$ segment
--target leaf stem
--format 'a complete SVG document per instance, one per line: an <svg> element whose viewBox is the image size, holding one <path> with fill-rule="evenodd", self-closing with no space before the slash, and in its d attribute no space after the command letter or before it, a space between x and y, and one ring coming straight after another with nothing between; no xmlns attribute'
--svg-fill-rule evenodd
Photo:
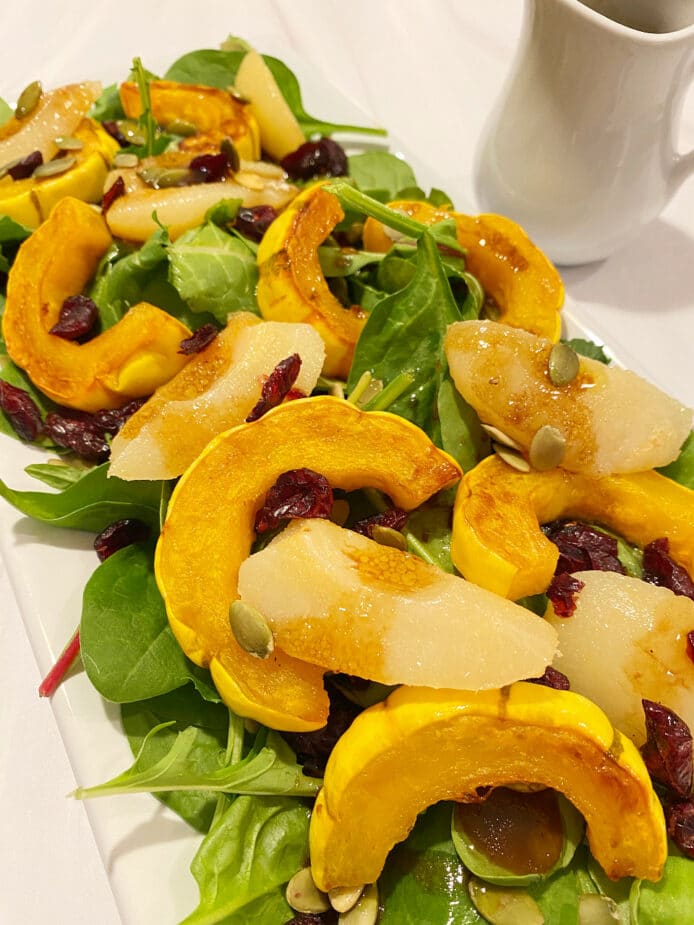
<svg viewBox="0 0 694 925"><path fill-rule="evenodd" d="M69 670L80 653L80 648L79 627L74 633L53 666L43 680L38 689L39 696L44 697L51 697L65 678Z"/></svg>
<svg viewBox="0 0 694 925"><path fill-rule="evenodd" d="M370 411L384 411L405 392L412 384L415 380L415 376L414 372L408 370L400 373L391 380L369 403L365 405L365 410Z"/></svg>

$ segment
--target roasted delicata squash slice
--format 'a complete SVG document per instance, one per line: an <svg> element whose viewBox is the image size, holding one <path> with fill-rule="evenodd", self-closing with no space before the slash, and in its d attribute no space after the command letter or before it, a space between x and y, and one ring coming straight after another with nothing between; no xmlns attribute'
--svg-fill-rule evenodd
<svg viewBox="0 0 694 925"><path fill-rule="evenodd" d="M233 428L215 438L186 471L174 491L156 551L155 572L174 634L188 657L201 666L209 666L222 699L238 713L278 729L303 731L322 727L327 719L328 700L322 684L323 668L289 656L277 645L268 659L260 660L239 646L229 625L229 607L237 598L238 569L250 553L254 535L255 514L280 474L303 466L322 474L333 487L350 490L372 485L389 495L395 504L409 511L461 476L456 462L436 447L422 431L403 419L387 413L365 413L343 400L323 395L282 404L254 422Z"/></svg>
<svg viewBox="0 0 694 925"><path fill-rule="evenodd" d="M454 218L458 242L465 250L466 268L478 279L491 303L490 309L499 321L557 341L561 330L561 310L564 300L564 286L558 271L544 254L528 237L522 228L509 218L493 214L470 216L455 211L438 208L424 201L399 200L388 203L391 207L427 225ZM395 243L387 228L372 217L365 221L363 240L365 249L380 252L387 250Z"/></svg>
<svg viewBox="0 0 694 925"><path fill-rule="evenodd" d="M344 214L337 198L319 183L302 191L270 226L259 245L257 257L259 273L257 299L262 316L266 319L309 323L316 327L326 344L325 375L346 379L350 368L355 346L368 315L357 305L346 309L329 289L319 262L318 249Z"/></svg>
<svg viewBox="0 0 694 925"><path fill-rule="evenodd" d="M336 671L389 685L405 684L475 690L500 687L519 679L541 676L556 654L558 637L550 625L528 610L441 569L406 551L382 544L329 521L312 519L294 522L240 566L238 585L241 600L266 617L276 644L291 655Z"/></svg>
<svg viewBox="0 0 694 925"><path fill-rule="evenodd" d="M492 454L463 476L457 492L454 506L451 548L453 562L462 575L485 588L512 599L545 591L553 576L559 554L558 548L543 534L540 525L561 518L571 518L603 525L639 547L659 538L668 537L671 556L691 573L694 567L694 491L654 471L609 476L599 479L557 468L543 472L519 472Z"/></svg>
<svg viewBox="0 0 694 925"><path fill-rule="evenodd" d="M64 300L83 291L112 240L102 215L81 200L66 196L55 206L49 218L22 244L9 274L2 330L10 358L29 375L34 384L53 400L69 407L90 411L121 406L129 399L148 395L182 368L188 359L179 352L180 343L191 332L171 315L146 302L138 303L114 326L83 344L66 340L49 331L57 323Z"/></svg>
<svg viewBox="0 0 694 925"><path fill-rule="evenodd" d="M668 852L664 813L636 747L611 725L604 713L590 701L575 693L523 682L498 690L468 692L400 687L383 702L362 712L339 740L328 761L323 786L313 808L310 829L310 859L314 881L320 890L357 886L377 880L391 848L406 837L420 812L440 800L468 801L478 799L476 788L535 783L562 792L585 818L587 839L593 856L612 880L629 876L658 881Z"/></svg>
<svg viewBox="0 0 694 925"><path fill-rule="evenodd" d="M555 465L593 477L642 471L665 466L676 458L692 427L692 410L631 371L577 355L565 344L555 345L548 339L492 321L462 321L450 325L445 340L446 357L456 387L486 425L492 425L517 444L535 469Z"/></svg>
<svg viewBox="0 0 694 925"><path fill-rule="evenodd" d="M256 119L248 104L226 90L203 85L189 84L166 80L153 80L149 82L150 103L153 117L162 128L175 132L182 124L193 129L189 137L184 137L179 146L182 150L197 151L219 148L220 142L228 137L233 143L240 157L249 160L257 160L260 156L260 130ZM125 113L129 118L138 118L142 112L142 103L137 83L128 80L119 86L120 99Z"/></svg>

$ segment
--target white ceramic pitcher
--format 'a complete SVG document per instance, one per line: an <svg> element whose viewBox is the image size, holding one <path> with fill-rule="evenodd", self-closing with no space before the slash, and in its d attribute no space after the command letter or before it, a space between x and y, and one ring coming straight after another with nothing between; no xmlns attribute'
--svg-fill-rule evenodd
<svg viewBox="0 0 694 925"><path fill-rule="evenodd" d="M694 170L694 151L681 156L677 151L678 119L694 67L694 0L526 0L521 40L506 85L487 123L476 154L475 185L480 210L506 214L520 223L556 263L566 265L585 263L607 257L658 215L682 181Z"/></svg>

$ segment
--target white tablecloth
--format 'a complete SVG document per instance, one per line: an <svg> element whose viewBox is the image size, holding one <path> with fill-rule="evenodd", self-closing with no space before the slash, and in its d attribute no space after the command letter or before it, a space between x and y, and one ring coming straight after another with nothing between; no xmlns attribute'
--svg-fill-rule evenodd
<svg viewBox="0 0 694 925"><path fill-rule="evenodd" d="M212 0L197 4L178 0L107 3L96 0L64 0L59 4L28 0L1 4L0 29L3 44L0 96L11 100L31 80L39 78L48 87L72 79L121 77L136 54L155 72L189 49L217 46L228 34L243 36L262 52L302 58L340 93L352 99L375 123L388 127L419 163L429 166L460 205L472 203L471 175L473 151L489 106L497 96L511 60L521 21L520 0L486 0L482 5L465 0L254 0L246 3ZM0 924L35 925L49 921L79 925L116 925L121 919L83 804L62 797L75 787L75 776L53 718L61 693L53 705L36 697L40 676L47 666L46 648L30 647L4 567L0 567L0 808L3 832L0 842ZM600 264L564 272L568 293L578 315L600 340L615 345L622 360L689 404L694 406L694 382L690 362L694 324L691 268L694 251L694 186L688 182L658 220L620 253ZM682 146L694 144L694 117L687 109L682 128ZM316 110L307 91L305 108Z"/></svg>

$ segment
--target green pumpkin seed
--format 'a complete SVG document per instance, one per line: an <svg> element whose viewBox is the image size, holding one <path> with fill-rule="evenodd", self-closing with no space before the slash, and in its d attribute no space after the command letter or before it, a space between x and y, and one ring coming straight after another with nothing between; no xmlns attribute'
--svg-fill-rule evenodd
<svg viewBox="0 0 694 925"><path fill-rule="evenodd" d="M497 444L492 444L493 451L507 464L518 471L525 473L530 472L530 464L520 453L513 450L508 447Z"/></svg>
<svg viewBox="0 0 694 925"><path fill-rule="evenodd" d="M609 897L597 894L585 894L579 897L578 910L578 925L613 925L622 921L616 903Z"/></svg>
<svg viewBox="0 0 694 925"><path fill-rule="evenodd" d="M481 425L483 430L489 435L494 442L518 451L522 449L520 445L512 438L496 427L495 426L482 423Z"/></svg>
<svg viewBox="0 0 694 925"><path fill-rule="evenodd" d="M38 104L43 94L42 86L39 81L32 81L21 93L18 99L15 110L15 117L20 120L29 116L34 110Z"/></svg>
<svg viewBox="0 0 694 925"><path fill-rule="evenodd" d="M76 158L72 155L68 155L64 157L57 158L39 165L34 170L32 176L36 178L45 178L58 175L67 172L76 162Z"/></svg>
<svg viewBox="0 0 694 925"><path fill-rule="evenodd" d="M189 137L197 133L197 127L192 122L182 119L175 119L166 125L166 132L170 134L175 134L184 137Z"/></svg>
<svg viewBox="0 0 694 925"><path fill-rule="evenodd" d="M407 550L407 541L404 535L399 531L391 527L377 524L372 529L372 539L381 545L392 547L403 551Z"/></svg>
<svg viewBox="0 0 694 925"><path fill-rule="evenodd" d="M118 128L129 144L136 146L143 146L146 142L146 137L140 125L136 122L132 120L122 120L117 123Z"/></svg>
<svg viewBox="0 0 694 925"><path fill-rule="evenodd" d="M241 160L238 151L233 142L230 138L226 137L222 141L220 147L221 152L226 155L229 162L231 171L235 173L239 171L241 166Z"/></svg>
<svg viewBox="0 0 694 925"><path fill-rule="evenodd" d="M270 656L274 648L274 641L270 627L262 614L242 601L237 599L229 607L229 621L231 629L238 644L247 652L261 659L265 659Z"/></svg>
<svg viewBox="0 0 694 925"><path fill-rule="evenodd" d="M544 925L544 916L535 900L523 889L495 886L472 877L468 884L468 890L472 901L478 911L490 925Z"/></svg>
<svg viewBox="0 0 694 925"><path fill-rule="evenodd" d="M566 343L559 342L553 346L550 352L548 360L548 375L553 384L559 386L564 386L570 384L576 377L578 373L580 364L578 354Z"/></svg>
<svg viewBox="0 0 694 925"><path fill-rule="evenodd" d="M139 162L139 158L134 153L120 152L113 157L112 163L114 168L133 168L138 166Z"/></svg>
<svg viewBox="0 0 694 925"><path fill-rule="evenodd" d="M187 168L171 168L163 171L160 175L156 183L156 187L160 189L164 189L183 186L190 185L193 180L193 173Z"/></svg>
<svg viewBox="0 0 694 925"><path fill-rule="evenodd" d="M379 904L378 891L375 883L366 886L358 900L348 911L340 913L338 919L338 925L375 925L378 919L379 911Z"/></svg>
<svg viewBox="0 0 694 925"><path fill-rule="evenodd" d="M529 461L531 466L538 471L545 471L560 465L566 452L566 439L560 431L551 425L544 425L535 433L529 448Z"/></svg>
<svg viewBox="0 0 694 925"><path fill-rule="evenodd" d="M309 914L319 914L330 910L331 906L327 894L319 890L313 880L310 867L305 867L299 871L292 877L287 885L285 894L287 902L293 910L300 913Z"/></svg>
<svg viewBox="0 0 694 925"><path fill-rule="evenodd" d="M365 887L347 888L343 888L339 887L328 891L328 895L330 903L333 909L339 913L346 913L354 907L361 897Z"/></svg>
<svg viewBox="0 0 694 925"><path fill-rule="evenodd" d="M69 151L75 151L82 150L84 146L84 142L79 138L72 136L59 136L54 139L55 144L62 150Z"/></svg>

